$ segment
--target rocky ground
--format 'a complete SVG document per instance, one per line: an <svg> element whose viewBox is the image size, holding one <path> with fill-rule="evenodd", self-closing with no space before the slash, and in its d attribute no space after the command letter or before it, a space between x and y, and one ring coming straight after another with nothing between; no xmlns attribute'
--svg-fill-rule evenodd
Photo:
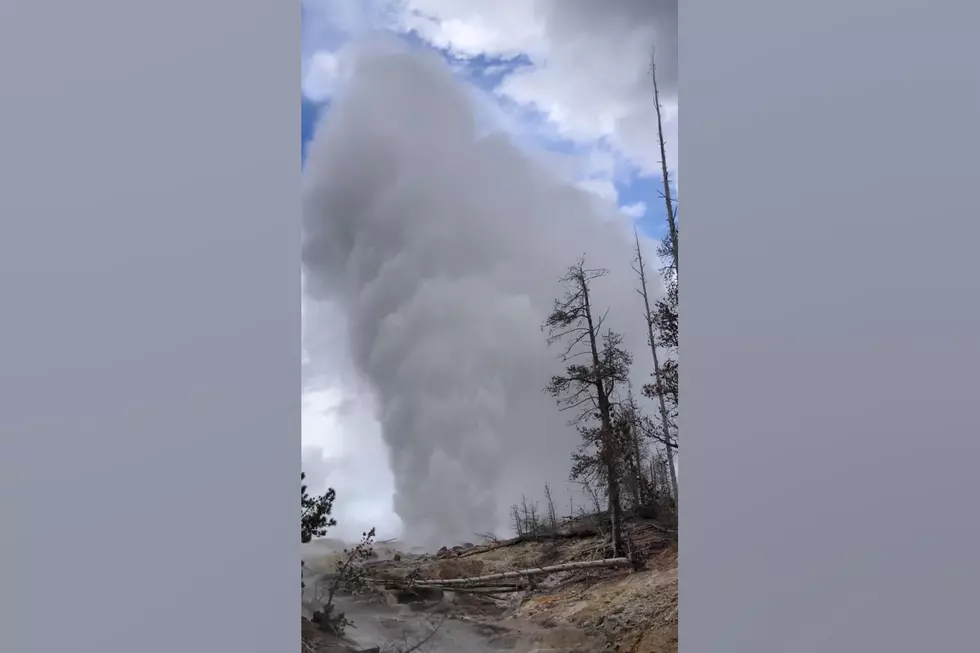
<svg viewBox="0 0 980 653"><path fill-rule="evenodd" d="M567 522L559 532L560 538L460 545L431 554L399 550L397 543L380 543L364 568L369 584L364 594L336 597L337 606L355 623L346 640L327 635L311 621L340 554L328 551L329 545L306 555L304 604L304 650L309 653L367 650L388 653L489 653L496 650L517 653L591 653L601 651L625 653L665 653L677 651L677 555L673 536L652 520L634 520L628 523L630 550L641 564L604 568L574 569L484 582L494 588L454 585L451 580L573 563L590 564L605 557L605 540L586 525Z"/></svg>

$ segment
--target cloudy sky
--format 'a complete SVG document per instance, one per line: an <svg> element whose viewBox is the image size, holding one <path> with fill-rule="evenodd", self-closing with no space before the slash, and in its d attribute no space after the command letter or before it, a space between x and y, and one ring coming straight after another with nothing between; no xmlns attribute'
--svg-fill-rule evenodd
<svg viewBox="0 0 980 653"><path fill-rule="evenodd" d="M462 252L478 233L493 255L444 258L440 267L468 280L466 297L478 295L508 317L478 340L486 356L468 361L512 386L530 370L525 361L539 356L540 331L510 367L494 335L511 327L510 345L537 324L558 265L585 243L615 264L623 259L632 225L638 225L648 251L665 231L664 207L658 191L660 158L649 71L651 51L655 44L670 170L677 175L677 2L668 0L302 0L302 111L305 211L304 285L321 289L304 294L303 465L315 492L329 484L338 491L338 536L349 536L376 525L382 538L402 533L400 514L427 521L439 537L484 523L471 516L513 500L470 488L467 483L520 486L520 478L481 468L476 461L494 459L496 466L512 467L509 415L516 412L543 433L557 427L539 422L541 379L528 382L539 391L529 405L487 385L464 387L469 377L455 381L455 407L465 404L467 419L478 413L470 440L416 447L423 432L459 432L463 418L416 389L387 381L401 370L442 378L425 339L437 328L443 343L478 329L487 319L458 306L464 296L458 285L427 283L439 276L418 263L405 269L427 282L397 309L378 313L368 293L396 292L352 269L365 247L424 253L426 261L443 256L434 242L440 238ZM440 234L429 239L380 227L377 208L359 214L348 198L358 192L382 202L398 200L398 218L416 234ZM508 196L509 234L533 221L519 243L505 242L499 216L484 213L503 193L490 191L497 182ZM459 514L439 517L420 507L443 491L466 496ZM610 291L608 305L636 313L631 285ZM438 327L411 327L450 307ZM549 481L560 486L568 460L563 455ZM419 425L417 431L392 427L396 414ZM391 337L391 314L401 314L402 337ZM493 266L505 261L522 272L512 278ZM411 196L397 189L396 179L414 179ZM351 248L342 252L335 243L350 234ZM393 178L372 171L391 162ZM432 409L404 413L404 402ZM446 480L413 482L420 474ZM614 235L602 226L613 214ZM558 212L569 216L563 224L550 217Z"/></svg>

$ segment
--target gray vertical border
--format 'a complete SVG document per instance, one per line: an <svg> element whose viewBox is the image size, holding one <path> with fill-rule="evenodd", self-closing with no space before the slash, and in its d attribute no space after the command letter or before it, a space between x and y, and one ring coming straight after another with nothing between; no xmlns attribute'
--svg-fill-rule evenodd
<svg viewBox="0 0 980 653"><path fill-rule="evenodd" d="M299 547L296 526L300 442L299 351L299 3L252 0L170 0L163 2L11 0L0 4L0 491L0 650L11 653L252 652L299 651Z"/></svg>
<svg viewBox="0 0 980 653"><path fill-rule="evenodd" d="M817 3L766 1L684 0L680 19L683 188L681 213L685 264L681 312L683 427L680 641L681 653L804 653L980 651L976 588L979 584L980 412L976 406L980 365L980 199L977 156L980 108L980 6L963 1L839 0Z"/></svg>

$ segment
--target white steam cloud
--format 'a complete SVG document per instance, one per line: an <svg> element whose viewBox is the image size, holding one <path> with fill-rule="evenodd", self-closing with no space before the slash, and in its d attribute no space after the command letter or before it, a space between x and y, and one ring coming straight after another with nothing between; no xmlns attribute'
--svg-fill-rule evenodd
<svg viewBox="0 0 980 653"><path fill-rule="evenodd" d="M505 529L508 506L525 493L539 492L546 481L561 490L578 436L543 388L561 365L555 349L549 349L539 327L561 289L558 280L579 255L586 254L588 266L610 268L611 275L595 284L596 303L610 308L609 326L626 334L626 345L636 354L635 382L646 381L650 368L635 277L631 271L632 222L613 207L598 208L595 198L534 165L501 135L480 136L469 95L440 59L380 40L361 46L310 150L304 181L304 272L306 291L313 301L330 302L343 313L349 331L344 338L355 368L372 390L394 480L394 508L404 524L406 539L425 545L472 539L474 533ZM652 259L654 246L644 243Z"/></svg>

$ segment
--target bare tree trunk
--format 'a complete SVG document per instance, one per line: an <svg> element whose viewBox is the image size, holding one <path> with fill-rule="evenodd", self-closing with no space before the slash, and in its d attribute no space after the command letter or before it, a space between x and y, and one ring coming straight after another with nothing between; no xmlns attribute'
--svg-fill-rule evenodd
<svg viewBox="0 0 980 653"><path fill-rule="evenodd" d="M661 490L661 481L657 470L656 461L656 457L659 453L659 449L656 449L654 455L651 456L649 466L649 470L651 477L655 496L659 494Z"/></svg>
<svg viewBox="0 0 980 653"><path fill-rule="evenodd" d="M597 372L602 368L598 348L598 334L593 320L588 285L583 274L580 285L582 293L593 365L596 375L595 383L601 423L600 445L602 449L601 453L607 470L608 496L608 504L610 517L611 543L614 557L622 554L622 532L620 482L616 461L617 453L614 442L615 436L612 425L612 415L609 397L603 380Z"/></svg>
<svg viewBox="0 0 980 653"><path fill-rule="evenodd" d="M601 511L601 507L597 491L592 486L588 479L583 479L581 484L587 492L590 498L592 499L594 507L594 513L599 514Z"/></svg>
<svg viewBox="0 0 980 653"><path fill-rule="evenodd" d="M645 266L637 231L634 227L635 246L637 261L637 270L641 283L641 292L644 302L649 344L651 348L654 366L654 374L659 402L659 407L669 465L673 498L676 506L678 502L678 487L671 443L669 416L666 406L661 370L657 351L645 274Z"/></svg>
<svg viewBox="0 0 980 653"><path fill-rule="evenodd" d="M559 551L558 546L558 524L557 517L553 500L549 485L545 484L545 493L548 504L548 517L550 522L549 526L552 537L553 551L556 555Z"/></svg>
<svg viewBox="0 0 980 653"><path fill-rule="evenodd" d="M649 493L643 472L639 441L639 434L634 422L630 426L630 440L632 447L632 451L637 488L635 498L637 507L649 500Z"/></svg>
<svg viewBox="0 0 980 653"><path fill-rule="evenodd" d="M623 544L622 509L620 490L619 472L614 452L610 451L607 466L609 474L609 497L608 501L610 520L611 542L614 557L618 556L624 552Z"/></svg>
<svg viewBox="0 0 980 653"><path fill-rule="evenodd" d="M635 428L635 415L631 412L621 425L624 451L624 462L626 467L623 471L627 482L627 489L631 502L631 506L635 509L642 504L643 496L642 462L640 454L638 434ZM632 407L632 392L628 404Z"/></svg>
<svg viewBox="0 0 980 653"><path fill-rule="evenodd" d="M631 428L630 430L631 446L630 456L631 460L631 465L630 476L632 477L631 488L631 497L634 509L638 508L643 502L643 496L642 477L640 463L639 449L635 431Z"/></svg>
<svg viewBox="0 0 980 653"><path fill-rule="evenodd" d="M447 579L417 580L413 584L417 586L449 586L478 584L489 581L511 579L573 570L630 566L630 561L624 557L616 558L565 563L553 566L541 567L505 572L473 577L464 577Z"/></svg>
<svg viewBox="0 0 980 653"><path fill-rule="evenodd" d="M525 533L531 533L531 524L530 513L528 503L526 498L523 494L521 498L522 506L523 529Z"/></svg>
<svg viewBox="0 0 980 653"><path fill-rule="evenodd" d="M663 193L665 199L668 223L672 249L675 279L679 279L678 268L678 242L675 210L671 194L665 148L665 141L663 133L661 107L659 100L659 90L656 75L655 52L651 55L651 73L654 91L662 169Z"/></svg>

